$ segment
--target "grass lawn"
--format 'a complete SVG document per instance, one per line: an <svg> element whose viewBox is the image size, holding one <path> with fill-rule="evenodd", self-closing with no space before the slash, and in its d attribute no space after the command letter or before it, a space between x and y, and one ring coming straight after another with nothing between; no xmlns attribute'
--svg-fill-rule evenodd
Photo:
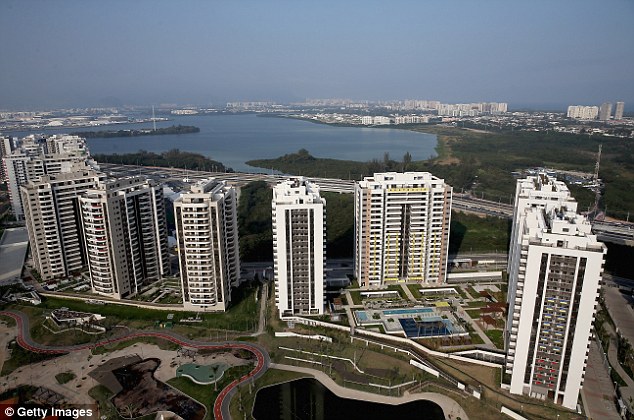
<svg viewBox="0 0 634 420"><path fill-rule="evenodd" d="M73 372L67 371L69 372L63 372L56 375L55 376L56 379L59 384L64 384L69 382L75 378L76 376Z"/></svg>
<svg viewBox="0 0 634 420"><path fill-rule="evenodd" d="M469 335L470 335L471 343L475 345L480 344L484 344L484 340L476 333L474 332L470 332Z"/></svg>
<svg viewBox="0 0 634 420"><path fill-rule="evenodd" d="M414 298L418 299L422 299L423 296L422 295L420 292L421 286L418 284L407 284L407 286L410 291L414 297Z"/></svg>
<svg viewBox="0 0 634 420"><path fill-rule="evenodd" d="M463 299L468 299L468 297L464 290L461 287L455 286L454 287L459 294Z"/></svg>
<svg viewBox="0 0 634 420"><path fill-rule="evenodd" d="M355 305L361 305L362 303L362 301L360 291L356 290L354 290L349 292L351 297L353 301L352 303Z"/></svg>
<svg viewBox="0 0 634 420"><path fill-rule="evenodd" d="M470 308L481 308L486 306L487 304L486 302L480 301L473 301L471 302L467 302L467 306Z"/></svg>
<svg viewBox="0 0 634 420"><path fill-rule="evenodd" d="M167 381L168 384L181 391L202 404L206 407L207 411L206 419L213 419L213 405L218 393L234 380L239 378L251 371L254 367L250 365L248 366L238 366L230 368L226 371L222 378L218 383L216 388L214 385L200 385L193 382L189 379L184 377L174 378Z"/></svg>
<svg viewBox="0 0 634 420"><path fill-rule="evenodd" d="M52 359L61 355L55 355L31 352L20 347L16 342L12 342L8 347L11 351L11 357L4 362L0 376L4 376L23 366L30 364Z"/></svg>
<svg viewBox="0 0 634 420"><path fill-rule="evenodd" d="M103 305L89 304L79 300L48 297L39 305L43 309L55 309L65 307L75 311L97 313L106 317L105 322L110 325L118 324L141 329L154 327L156 321L166 321L168 313L174 313L175 324L180 319L197 316L195 312L188 312L150 309L119 305L110 303ZM258 305L254 297L257 290L257 286L251 286L247 284L240 287L232 292L232 305L226 313L202 313L201 317L204 321L194 326L188 324L186 328L205 330L211 328L238 331L252 331L256 326L254 320L258 320Z"/></svg>
<svg viewBox="0 0 634 420"><path fill-rule="evenodd" d="M503 331L501 330L488 330L484 332L488 336L498 349L504 349L504 340Z"/></svg>
<svg viewBox="0 0 634 420"><path fill-rule="evenodd" d="M481 313L480 309L474 309L472 310L466 310L466 311L472 319L476 319L480 318L481 314Z"/></svg>
<svg viewBox="0 0 634 420"><path fill-rule="evenodd" d="M230 409L231 417L237 419L241 418L245 415L242 413L251 413L253 409L257 393L261 389L265 387L311 376L302 373L286 371L274 369L269 369L264 375L255 382L253 392L240 392L232 399ZM242 405L242 412L240 409Z"/></svg>
<svg viewBox="0 0 634 420"><path fill-rule="evenodd" d="M400 284L392 284L394 285L389 285L387 288L387 290L393 291L397 291L398 292L401 299L407 299L403 290Z"/></svg>

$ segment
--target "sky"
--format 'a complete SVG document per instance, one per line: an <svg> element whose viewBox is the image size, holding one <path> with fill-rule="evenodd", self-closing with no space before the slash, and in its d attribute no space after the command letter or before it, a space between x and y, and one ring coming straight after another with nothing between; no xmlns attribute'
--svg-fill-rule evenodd
<svg viewBox="0 0 634 420"><path fill-rule="evenodd" d="M623 100L634 105L634 0L441 1L267 0L200 1L122 0L61 0L57 1L1 0L0 5L0 109L32 109L129 104L142 105L169 103L205 105L244 100L301 101L307 98L344 98L363 100L426 99L450 103L480 101L509 102L509 107L562 108L570 104L592 105Z"/></svg>

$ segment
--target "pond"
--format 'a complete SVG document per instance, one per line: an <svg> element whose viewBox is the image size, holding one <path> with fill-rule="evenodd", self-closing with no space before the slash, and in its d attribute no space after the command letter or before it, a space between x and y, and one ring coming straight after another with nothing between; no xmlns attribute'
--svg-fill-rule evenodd
<svg viewBox="0 0 634 420"><path fill-rule="evenodd" d="M440 420L446 418L440 406L430 401L422 400L396 405L392 405L342 398L337 396L315 379L309 379L305 378L276 385L262 389L257 393L253 413L254 418L258 420L288 419L303 420L342 419L384 420L391 418L402 420L415 419Z"/></svg>

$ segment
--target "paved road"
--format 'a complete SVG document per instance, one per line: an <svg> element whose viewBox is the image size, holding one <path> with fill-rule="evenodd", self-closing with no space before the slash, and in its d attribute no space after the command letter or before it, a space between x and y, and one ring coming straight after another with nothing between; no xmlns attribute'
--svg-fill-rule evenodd
<svg viewBox="0 0 634 420"><path fill-rule="evenodd" d="M618 420L621 418L616 408L615 402L615 391L608 371L604 363L603 355L603 351L594 339L590 344L589 354L588 359L583 387L581 390L581 396L586 414L589 419L598 420Z"/></svg>
<svg viewBox="0 0 634 420"><path fill-rule="evenodd" d="M603 289L604 293L606 307L617 328L617 332L624 336L630 343L634 343L634 311L631 305L632 301L632 298L621 293L618 287L609 287L613 284L609 277L606 276L606 285Z"/></svg>
<svg viewBox="0 0 634 420"><path fill-rule="evenodd" d="M17 343L22 347L32 352L51 354L60 354L93 348L141 337L152 337L166 340L182 346L200 349L239 349L248 351L255 355L257 360L255 368L251 372L232 382L220 392L214 403L213 410L215 419L230 419L229 405L232 397L235 393L239 385L258 378L264 374L270 365L270 359L267 351L259 345L252 343L228 341L229 342L216 343L193 340L188 339L170 331L154 332L132 332L125 335L95 343L70 346L52 346L44 345L34 342L30 336L29 322L28 318L24 313L17 311L0 311L0 314L14 319L18 327Z"/></svg>

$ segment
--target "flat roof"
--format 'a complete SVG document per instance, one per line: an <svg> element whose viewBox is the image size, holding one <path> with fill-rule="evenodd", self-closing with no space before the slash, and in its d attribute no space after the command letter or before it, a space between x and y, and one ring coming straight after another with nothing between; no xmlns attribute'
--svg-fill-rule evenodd
<svg viewBox="0 0 634 420"><path fill-rule="evenodd" d="M21 274L28 248L28 235L26 227L10 228L5 230L0 241L0 285L7 285L19 282L21 278Z"/></svg>

